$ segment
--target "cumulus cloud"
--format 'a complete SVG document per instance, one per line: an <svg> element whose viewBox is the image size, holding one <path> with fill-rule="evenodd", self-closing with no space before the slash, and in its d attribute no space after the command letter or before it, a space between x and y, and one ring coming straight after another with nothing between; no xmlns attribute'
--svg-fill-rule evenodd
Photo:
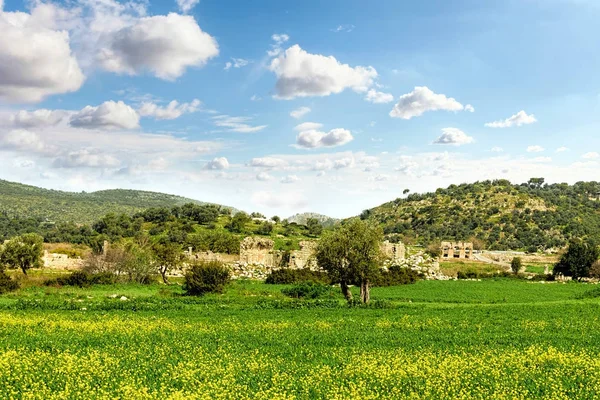
<svg viewBox="0 0 600 400"><path fill-rule="evenodd" d="M266 172L261 172L256 175L256 179L260 181L269 181L273 179L273 177Z"/></svg>
<svg viewBox="0 0 600 400"><path fill-rule="evenodd" d="M471 104L467 104L464 109L464 110L473 113L471 112L475 112L475 111L474 107Z"/></svg>
<svg viewBox="0 0 600 400"><path fill-rule="evenodd" d="M275 57L279 55L282 51L282 45L288 41L290 37L286 34L272 34L271 38L273 42L271 45L271 50L267 51L268 56L271 57Z"/></svg>
<svg viewBox="0 0 600 400"><path fill-rule="evenodd" d="M600 154L597 152L588 152L582 155L583 160L584 159L596 159L600 158Z"/></svg>
<svg viewBox="0 0 600 400"><path fill-rule="evenodd" d="M460 146L461 145L472 143L475 140L459 129L455 128L442 128L442 135L437 138L433 143L435 144Z"/></svg>
<svg viewBox="0 0 600 400"><path fill-rule="evenodd" d="M98 106L87 106L80 111L75 113L71 117L70 122L71 126L92 129L134 129L139 127L139 116L135 110L121 101L116 102L112 101L107 101Z"/></svg>
<svg viewBox="0 0 600 400"><path fill-rule="evenodd" d="M183 13L187 13L188 12L192 9L198 4L200 0L176 0L176 2L179 8Z"/></svg>
<svg viewBox="0 0 600 400"><path fill-rule="evenodd" d="M251 133L260 131L267 127L267 125L254 126L247 123L253 119L249 117L234 117L227 115L219 115L213 117L213 122L216 126L220 127L225 128L229 131L241 133Z"/></svg>
<svg viewBox="0 0 600 400"><path fill-rule="evenodd" d="M312 110L308 107L304 106L290 112L290 116L294 118L299 119L301 118L310 112Z"/></svg>
<svg viewBox="0 0 600 400"><path fill-rule="evenodd" d="M286 166L287 162L282 159L273 157L261 157L257 158L253 158L249 165L253 167L270 168L268 169L275 168L280 168Z"/></svg>
<svg viewBox="0 0 600 400"><path fill-rule="evenodd" d="M38 109L38 110L31 111L21 110L11 115L9 119L11 124L14 126L24 128L29 128L49 126L56 125L62 121L67 116L66 112L59 110Z"/></svg>
<svg viewBox="0 0 600 400"><path fill-rule="evenodd" d="M334 147L346 144L353 140L353 137L350 131L342 128L331 129L328 133L315 130L310 130L301 132L297 135L296 146L299 148L309 149L327 147Z"/></svg>
<svg viewBox="0 0 600 400"><path fill-rule="evenodd" d="M31 14L20 12L3 12L0 1L0 61L0 100L11 102L38 102L50 95L72 92L78 90L83 83L85 78L76 59L72 53L68 31L55 29L54 17L62 11L51 4L38 4L33 10Z"/></svg>
<svg viewBox="0 0 600 400"><path fill-rule="evenodd" d="M232 62L226 62L224 69L224 70L228 70L233 67L234 68L241 68L248 65L250 61L240 58L231 58Z"/></svg>
<svg viewBox="0 0 600 400"><path fill-rule="evenodd" d="M213 170L223 170L228 169L230 165L226 157L218 157L216 158L215 158L204 166L204 169Z"/></svg>
<svg viewBox="0 0 600 400"><path fill-rule="evenodd" d="M191 103L180 103L175 100L172 101L165 107L160 106L152 102L143 102L138 111L139 114L144 117L153 117L159 120L170 120L175 119L184 114L196 112L200 109L201 103L198 99L194 99Z"/></svg>
<svg viewBox="0 0 600 400"><path fill-rule="evenodd" d="M373 80L377 77L377 71L372 67L351 67L347 64L342 64L332 56L325 56L317 54L311 54L302 49L298 45L294 45L271 61L269 69L277 75L276 92L275 97L281 99L292 99L297 97L320 96L325 96L335 93L339 93L348 88L358 92L364 92L373 84Z"/></svg>
<svg viewBox="0 0 600 400"><path fill-rule="evenodd" d="M454 98L449 98L442 94L436 94L427 87L416 87L412 92L400 96L399 101L389 113L390 116L396 118L409 119L420 116L427 111L436 111L440 110L451 111L461 111L467 109ZM470 106L469 112L472 108Z"/></svg>
<svg viewBox="0 0 600 400"><path fill-rule="evenodd" d="M382 104L392 102L394 99L393 95L391 94L386 93L377 91L373 89L370 89L367 93L365 100L376 104Z"/></svg>
<svg viewBox="0 0 600 400"><path fill-rule="evenodd" d="M519 127L523 125L530 124L537 122L537 120L533 114L528 115L523 109L516 114L504 120L501 120L488 123L485 124L486 127L497 128L506 128L515 126Z"/></svg>
<svg viewBox="0 0 600 400"><path fill-rule="evenodd" d="M300 179L295 175L287 175L280 180L281 183L288 184L294 183L299 181Z"/></svg>
<svg viewBox="0 0 600 400"><path fill-rule="evenodd" d="M53 166L56 168L77 168L81 167L96 168L113 168L118 167L121 163L117 158L109 154L104 154L96 150L83 149L76 151L70 152L64 156L59 157L54 160Z"/></svg>
<svg viewBox="0 0 600 400"><path fill-rule="evenodd" d="M42 153L46 150L46 146L40 136L34 132L22 129L18 129L7 132L0 137L0 149L16 150L16 151L36 153Z"/></svg>
<svg viewBox="0 0 600 400"><path fill-rule="evenodd" d="M108 71L125 74L135 75L148 70L156 77L167 80L174 80L183 74L188 67L200 67L219 54L219 50L216 40L207 33L203 32L193 17L174 13L166 15L139 18L134 23L110 34L105 47L100 49L97 59L101 66Z"/></svg>
<svg viewBox="0 0 600 400"><path fill-rule="evenodd" d="M532 145L527 147L526 151L530 153L542 152L545 150L542 146L536 145Z"/></svg>

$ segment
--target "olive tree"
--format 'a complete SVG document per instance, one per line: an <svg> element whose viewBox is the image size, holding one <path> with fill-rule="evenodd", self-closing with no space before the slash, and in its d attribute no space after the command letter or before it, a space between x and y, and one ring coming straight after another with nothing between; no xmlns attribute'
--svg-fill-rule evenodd
<svg viewBox="0 0 600 400"><path fill-rule="evenodd" d="M339 282L343 294L347 301L352 301L352 294L349 288L350 284L360 284L360 298L363 303L368 303L370 299L370 283L378 273L382 258L380 244L383 239L383 233L381 228L359 219L353 219L332 231L326 232L320 240L316 252L316 257L318 265L327 271L333 280Z"/></svg>
<svg viewBox="0 0 600 400"><path fill-rule="evenodd" d="M165 284L169 284L167 277L168 272L182 265L184 260L184 255L181 246L175 243L166 241L162 241L157 243L152 247L153 257L160 273L163 281Z"/></svg>
<svg viewBox="0 0 600 400"><path fill-rule="evenodd" d="M0 264L8 268L19 268L27 276L27 270L33 268L40 268L44 265L42 260L43 252L43 237L33 233L27 233L13 238L5 243L0 254Z"/></svg>

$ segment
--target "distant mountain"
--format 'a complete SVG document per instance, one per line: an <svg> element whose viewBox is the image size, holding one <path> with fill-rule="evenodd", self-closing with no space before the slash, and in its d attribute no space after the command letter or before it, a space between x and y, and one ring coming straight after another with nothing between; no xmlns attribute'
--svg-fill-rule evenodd
<svg viewBox="0 0 600 400"><path fill-rule="evenodd" d="M483 247L496 250L521 249L532 251L564 246L571 237L592 237L600 240L600 182L579 182L573 185L565 184L544 184L543 178L533 178L529 182L517 185L504 180L476 182L471 184L451 185L447 188L424 194L411 194L363 212L361 218L377 222L382 225L386 234L399 234L402 240L424 244L442 240L459 240L478 239Z"/></svg>
<svg viewBox="0 0 600 400"><path fill-rule="evenodd" d="M289 222L294 222L300 225L305 225L307 220L310 218L314 218L318 220L321 224L321 225L325 227L329 227L334 225L340 220L338 219L332 218L328 216L316 213L306 212L308 213L302 213L296 214L286 219Z"/></svg>
<svg viewBox="0 0 600 400"><path fill-rule="evenodd" d="M174 195L144 191L119 189L98 191L89 193L83 192L79 193L50 190L32 186L0 180L0 212L12 217L29 217L46 219L53 222L72 222L84 224L90 224L110 212L132 214L151 207L171 207L188 203L205 204L207 203Z"/></svg>

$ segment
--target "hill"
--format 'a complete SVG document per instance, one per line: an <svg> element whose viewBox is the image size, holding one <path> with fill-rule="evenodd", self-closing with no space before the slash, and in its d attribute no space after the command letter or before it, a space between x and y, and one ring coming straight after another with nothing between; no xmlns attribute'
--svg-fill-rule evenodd
<svg viewBox="0 0 600 400"><path fill-rule="evenodd" d="M340 220L322 214L306 212L307 213L299 213L287 218L286 220L291 223L296 223L300 225L306 225L308 219L312 218L316 219L320 222L323 227L330 227L336 224Z"/></svg>
<svg viewBox="0 0 600 400"><path fill-rule="evenodd" d="M52 222L72 222L80 224L90 224L108 213L124 213L130 215L151 207L171 207L188 203L203 204L207 203L183 197L167 194L144 191L118 189L114 190L106 190L88 193L84 192L79 193L50 190L32 186L0 180L0 212L10 217L24 217L48 220Z"/></svg>
<svg viewBox="0 0 600 400"><path fill-rule="evenodd" d="M442 240L466 240L477 238L485 248L497 250L520 249L532 251L564 246L570 237L600 237L600 182L579 182L573 185L563 184L544 184L544 178L533 178L529 182L517 185L506 180L486 181L471 184L451 185L447 188L424 194L411 194L363 212L361 218L375 221L381 224L388 235L398 234L404 242L426 244Z"/></svg>

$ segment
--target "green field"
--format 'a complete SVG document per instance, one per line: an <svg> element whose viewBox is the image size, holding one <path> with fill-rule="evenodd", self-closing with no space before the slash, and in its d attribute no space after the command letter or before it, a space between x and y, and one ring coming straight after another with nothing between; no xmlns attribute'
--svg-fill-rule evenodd
<svg viewBox="0 0 600 400"><path fill-rule="evenodd" d="M302 398L419 398L438 399L475 398L484 399L527 398L600 398L600 292L597 285L576 283L532 283L521 280L501 279L477 281L420 281L413 285L372 289L373 304L368 308L347 307L339 295L313 301L290 300L281 294L281 286L239 281L222 294L196 298L182 296L180 287L120 285L82 289L29 287L0 297L0 398L120 398L124 399L243 398L275 399Z"/></svg>

